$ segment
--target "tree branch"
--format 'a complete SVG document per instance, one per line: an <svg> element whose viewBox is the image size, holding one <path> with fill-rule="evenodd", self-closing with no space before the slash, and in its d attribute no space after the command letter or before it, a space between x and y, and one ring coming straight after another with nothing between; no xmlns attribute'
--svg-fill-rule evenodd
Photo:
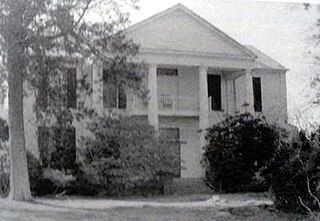
<svg viewBox="0 0 320 221"><path fill-rule="evenodd" d="M311 216L315 219L313 220L320 221L320 219L318 219L318 218L313 212L302 200L300 196L298 196L299 200L301 204L309 213L310 215L311 213Z"/></svg>

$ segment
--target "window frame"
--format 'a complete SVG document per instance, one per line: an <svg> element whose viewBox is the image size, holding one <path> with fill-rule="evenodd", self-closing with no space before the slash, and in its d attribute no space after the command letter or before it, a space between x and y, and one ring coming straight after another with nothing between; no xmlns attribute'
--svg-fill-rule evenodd
<svg viewBox="0 0 320 221"><path fill-rule="evenodd" d="M78 71L76 66L66 65L65 66L61 72L61 75L56 76L54 77L58 77L59 81L63 82L62 89L64 91L66 98L64 102L61 98L58 102L63 105L67 108L76 109L77 107L78 98L77 91L77 75ZM44 86L38 88L38 96L36 101L38 106L43 110L51 106L52 106L52 98L50 98L49 90L51 86L50 85L50 80L52 80L51 76L46 72L46 73L42 74L41 77L41 86ZM69 89L69 85L73 85L72 90ZM74 97L70 99L69 95L71 94ZM69 79L72 79L73 83L70 83ZM72 72L72 76L70 78L70 76ZM62 100L63 102L60 101Z"/></svg>
<svg viewBox="0 0 320 221"><path fill-rule="evenodd" d="M102 79L103 85L102 95L103 103L103 107L107 109L108 108L115 109L126 110L127 108L127 94L123 86L123 85L117 83L115 79L112 79L112 82L108 82L107 73L108 73L107 70L103 69L103 81ZM107 89L105 89L106 85L107 84L110 88L107 90L115 90L115 94L111 97L115 98L115 105L111 105L110 107L110 101L108 102L107 103L106 99L109 98L105 93ZM122 99L124 100L121 100L121 96L123 96Z"/></svg>

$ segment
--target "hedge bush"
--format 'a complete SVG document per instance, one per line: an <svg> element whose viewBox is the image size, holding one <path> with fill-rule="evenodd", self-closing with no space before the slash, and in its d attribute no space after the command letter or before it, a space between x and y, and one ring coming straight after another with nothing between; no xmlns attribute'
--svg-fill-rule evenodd
<svg viewBox="0 0 320 221"><path fill-rule="evenodd" d="M29 173L30 188L32 195L35 196L50 195L50 194L54 195L62 192L70 188L68 185L64 185L57 181L57 176L53 177L49 177L45 175L44 170L39 159L38 159L31 153L27 151L28 175ZM9 164L9 154L6 154L7 158L6 161L7 163L5 167L6 169L0 171L0 196L7 196L9 192L10 188L9 175L10 177Z"/></svg>
<svg viewBox="0 0 320 221"><path fill-rule="evenodd" d="M162 193L163 189L162 181L173 176L175 170L171 167L171 163L175 158L174 154L170 159L170 154L163 154L161 148L166 145L166 140L159 138L153 128L148 123L146 119L124 116L95 116L92 121L88 126L91 135L82 138L83 147L77 150L79 157L70 175L55 168L45 168L41 161L28 152L28 167L31 191L34 196L53 194L84 195L128 195L137 194L142 195ZM9 171L3 174L4 185L0 186L8 190ZM51 162L47 165L55 165L57 162Z"/></svg>
<svg viewBox="0 0 320 221"><path fill-rule="evenodd" d="M300 132L299 140L295 143L289 144L282 144L277 150L270 169L271 173L271 188L275 198L275 204L278 209L287 212L307 212L308 209L315 210L319 210L320 206L317 201L320 196L319 188L320 186L320 141L319 130L312 133L308 137L304 132Z"/></svg>
<svg viewBox="0 0 320 221"><path fill-rule="evenodd" d="M268 124L265 119L261 117L257 118L248 113L228 117L220 123L211 127L207 131L206 139L208 144L204 147L204 163L206 171L206 181L209 186L217 191L228 192L257 191L264 191L268 189L270 184L267 174L265 174L265 170L269 165L280 139L279 128Z"/></svg>
<svg viewBox="0 0 320 221"><path fill-rule="evenodd" d="M173 169L166 162L161 151L162 142L157 137L153 127L148 124L147 120L139 117L119 116L116 117L105 116L96 118L87 126L93 136L83 137L83 149L79 150L80 156L79 169L76 175L77 178L75 184L77 193L116 195L141 194L148 193L147 189L155 193L161 193L161 179L169 176L173 174Z"/></svg>

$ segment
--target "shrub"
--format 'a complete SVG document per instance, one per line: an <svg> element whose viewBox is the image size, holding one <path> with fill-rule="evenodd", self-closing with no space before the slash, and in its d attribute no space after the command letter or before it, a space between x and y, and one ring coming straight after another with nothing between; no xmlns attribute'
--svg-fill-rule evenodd
<svg viewBox="0 0 320 221"><path fill-rule="evenodd" d="M30 189L33 196L39 196L43 195L54 194L62 192L69 188L69 186L62 182L57 179L62 175L50 176L46 175L39 159L37 159L34 155L27 151L28 175L29 173ZM3 150L3 152L5 157L1 158L5 163L2 165L0 173L0 196L7 196L9 192L10 183L9 182L10 171L9 170L9 153L7 148Z"/></svg>
<svg viewBox="0 0 320 221"><path fill-rule="evenodd" d="M276 152L272 163L271 174L271 188L275 198L275 204L277 208L286 212L306 212L310 209L319 211L320 207L318 199L320 195L319 193L320 181L320 149L319 130L307 136L301 131L298 142L291 144L283 144Z"/></svg>
<svg viewBox="0 0 320 221"><path fill-rule="evenodd" d="M269 181L264 171L268 167L279 142L279 129L268 124L264 118L254 118L249 112L234 116L230 116L220 123L211 127L207 131L206 139L208 144L204 147L204 163L206 171L206 181L209 186L215 190L228 192L255 191L263 191L269 188Z"/></svg>
<svg viewBox="0 0 320 221"><path fill-rule="evenodd" d="M83 138L84 150L80 151L82 160L79 164L79 170L77 175L77 191L95 194L99 193L111 195L132 194L143 191L149 186L153 184L158 184L163 174L169 175L172 173L169 166L165 164L161 157L161 142L158 140L154 130L145 120L135 117L127 117L123 116L113 117L105 116L96 118L88 127L94 136Z"/></svg>
<svg viewBox="0 0 320 221"><path fill-rule="evenodd" d="M41 161L38 159L31 153L27 151L27 158L30 187L32 194L35 196L45 195L58 193L64 191L68 189L71 182L70 180L63 180L66 176L61 172L57 172L54 170L48 169L44 170ZM8 143L7 142L9 138L9 129L6 121L0 118L0 196L7 196L9 192L10 182L9 183L10 171L10 163Z"/></svg>
<svg viewBox="0 0 320 221"><path fill-rule="evenodd" d="M0 196L5 196L8 194L9 190L9 158L8 143L7 143L9 136L9 128L7 122L3 119L0 118Z"/></svg>

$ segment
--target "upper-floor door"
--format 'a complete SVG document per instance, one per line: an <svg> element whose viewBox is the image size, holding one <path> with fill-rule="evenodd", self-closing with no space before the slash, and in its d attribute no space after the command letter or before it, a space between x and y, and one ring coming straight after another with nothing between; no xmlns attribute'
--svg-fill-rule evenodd
<svg viewBox="0 0 320 221"><path fill-rule="evenodd" d="M159 108L161 110L173 110L177 108L178 102L178 88L179 84L178 73L178 69L176 68L158 68L157 71L157 86L158 90Z"/></svg>

